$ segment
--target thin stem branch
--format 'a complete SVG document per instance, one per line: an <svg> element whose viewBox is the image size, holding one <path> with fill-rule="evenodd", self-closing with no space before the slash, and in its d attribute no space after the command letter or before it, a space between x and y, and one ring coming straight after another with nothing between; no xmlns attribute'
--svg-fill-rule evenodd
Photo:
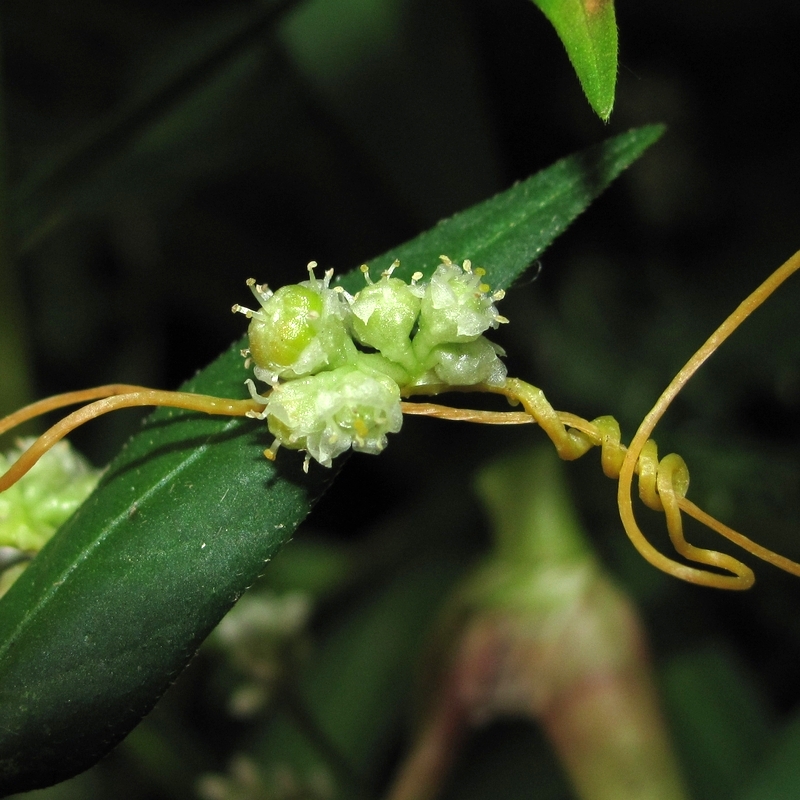
<svg viewBox="0 0 800 800"><path fill-rule="evenodd" d="M150 406L170 407L216 415L241 417L260 412L264 407L255 400L230 399L184 392L163 391L128 385L118 384L58 395L30 405L0 421L0 433L39 415L55 409L100 397L63 418L38 438L0 478L0 492L4 491L25 475L52 446L78 427L104 414L123 408Z"/></svg>

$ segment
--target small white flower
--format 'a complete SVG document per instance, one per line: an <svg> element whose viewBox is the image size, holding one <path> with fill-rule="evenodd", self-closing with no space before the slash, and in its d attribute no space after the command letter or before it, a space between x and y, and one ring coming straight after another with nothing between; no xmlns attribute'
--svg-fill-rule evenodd
<svg viewBox="0 0 800 800"><path fill-rule="evenodd" d="M422 299L418 332L414 340L415 351L421 357L437 345L473 341L490 328L494 328L507 320L498 313L495 301L502 298L502 292L490 294L490 287L483 282L485 271L473 270L469 261L465 261L463 267L453 263L443 255L442 262L435 271Z"/></svg>
<svg viewBox="0 0 800 800"><path fill-rule="evenodd" d="M345 366L281 384L274 388L268 399L266 410L270 431L275 435L277 445L303 450L324 466L330 467L334 458L349 449L376 454L386 447L386 434L399 431L402 424L399 387L387 376L378 373L369 374L354 366Z"/></svg>

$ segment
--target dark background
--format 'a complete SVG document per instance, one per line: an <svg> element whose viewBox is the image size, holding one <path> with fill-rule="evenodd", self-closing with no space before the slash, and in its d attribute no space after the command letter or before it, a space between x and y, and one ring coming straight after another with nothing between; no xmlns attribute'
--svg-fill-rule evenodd
<svg viewBox="0 0 800 800"><path fill-rule="evenodd" d="M34 397L115 381L173 389L243 333L242 320L227 309L249 296L243 282L251 276L275 286L302 279L309 259L345 271L577 149L642 123L665 122L668 133L543 256L539 277L511 292L501 309L512 321L498 338L509 351L510 371L543 387L556 407L585 416L615 414L628 438L673 374L741 299L800 246L800 154L794 108L800 95L799 8L789 0L619 3L620 64L616 106L608 126L592 115L555 33L540 12L527 0L406 0L288 3L277 23L259 4L213 0L186 3L141 0L5 1L0 9L3 54L7 254L0 268L4 411ZM798 559L800 506L800 283L796 277L703 370L659 428L659 442L688 459L696 502L772 548ZM614 491L591 455L567 470L582 516L609 568L637 597L650 624L656 663L667 672L676 658L709 653L730 670L776 736L792 719L797 705L800 584L770 567L756 567L760 583L745 597L679 585L638 562L615 518ZM451 475L464 482L490 455L519 443L521 434L411 420L381 458L354 457L311 521L335 539L365 539L375 520L413 504L420 491ZM107 461L139 423L127 412L78 431L73 439L98 465ZM702 777L693 777L698 796L712 796Z"/></svg>

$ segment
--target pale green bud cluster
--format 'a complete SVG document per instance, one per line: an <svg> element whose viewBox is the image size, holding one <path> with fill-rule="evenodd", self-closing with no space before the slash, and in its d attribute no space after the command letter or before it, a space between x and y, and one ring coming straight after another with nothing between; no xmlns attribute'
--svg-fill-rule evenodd
<svg viewBox="0 0 800 800"><path fill-rule="evenodd" d="M266 405L262 414L276 438L272 451L279 445L302 450L325 466L347 449L378 454L386 445L386 434L398 431L402 422L401 395L423 387L467 386L484 383L500 386L507 377L501 350L482 334L506 321L494 306L504 293L491 291L483 281L484 270L473 270L468 260L461 266L444 257L428 283L421 283L421 273L416 273L409 284L393 276L397 262L374 283L366 267L362 267L367 285L353 297L339 287L331 287L332 270L321 281L314 276L315 263L309 264L310 280L273 292L248 280L260 307L256 312L239 306L233 309L250 317L248 359L253 363L255 376L273 387L268 397L259 396L251 382L251 394Z"/></svg>
<svg viewBox="0 0 800 800"><path fill-rule="evenodd" d="M306 451L321 464L330 467L332 459L349 449L374 454L380 453L386 445L386 434L399 431L402 423L399 386L390 378L379 373L371 374L354 364L280 384L275 387L269 396L266 409L269 428L281 445Z"/></svg>
<svg viewBox="0 0 800 800"><path fill-rule="evenodd" d="M32 555L39 551L62 523L66 521L96 486L100 473L63 439L45 453L30 471L0 495L0 547L8 547ZM6 471L33 442L33 437L18 440L16 447L0 455L0 474ZM0 596L6 591L26 566L24 561L0 571Z"/></svg>

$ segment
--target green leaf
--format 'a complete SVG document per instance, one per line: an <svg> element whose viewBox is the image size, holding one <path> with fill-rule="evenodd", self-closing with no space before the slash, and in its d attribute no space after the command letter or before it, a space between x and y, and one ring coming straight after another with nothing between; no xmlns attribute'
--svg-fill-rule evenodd
<svg viewBox="0 0 800 800"><path fill-rule="evenodd" d="M273 465L261 455L271 439L264 426L247 419L219 419L165 408L152 415L111 466L96 491L42 551L0 604L0 793L27 790L62 780L90 766L122 739L151 708L192 657L200 643L287 540L336 473L313 464L308 475L302 473L300 455L284 451ZM371 262L379 270L401 257L406 272L432 272L440 253L486 265L494 286L509 286L597 195L663 133L659 125L631 131L572 156ZM186 385L189 390L224 396L243 396L245 372L239 342ZM363 279L357 271L342 282L356 288Z"/></svg>
<svg viewBox="0 0 800 800"><path fill-rule="evenodd" d="M617 73L618 39L613 0L533 0L555 28L581 83L584 92L592 107L604 122L608 120L613 107Z"/></svg>
<svg viewBox="0 0 800 800"><path fill-rule="evenodd" d="M750 778L768 750L772 739L772 722L768 707L735 655L716 645L709 645L680 655L669 663L663 675L663 693L678 749L693 796L711 800L735 797Z"/></svg>
<svg viewBox="0 0 800 800"><path fill-rule="evenodd" d="M797 797L800 792L800 716L795 714L771 743L772 746L762 761L752 781L747 784L744 792L728 795L743 800L769 800L782 797Z"/></svg>

